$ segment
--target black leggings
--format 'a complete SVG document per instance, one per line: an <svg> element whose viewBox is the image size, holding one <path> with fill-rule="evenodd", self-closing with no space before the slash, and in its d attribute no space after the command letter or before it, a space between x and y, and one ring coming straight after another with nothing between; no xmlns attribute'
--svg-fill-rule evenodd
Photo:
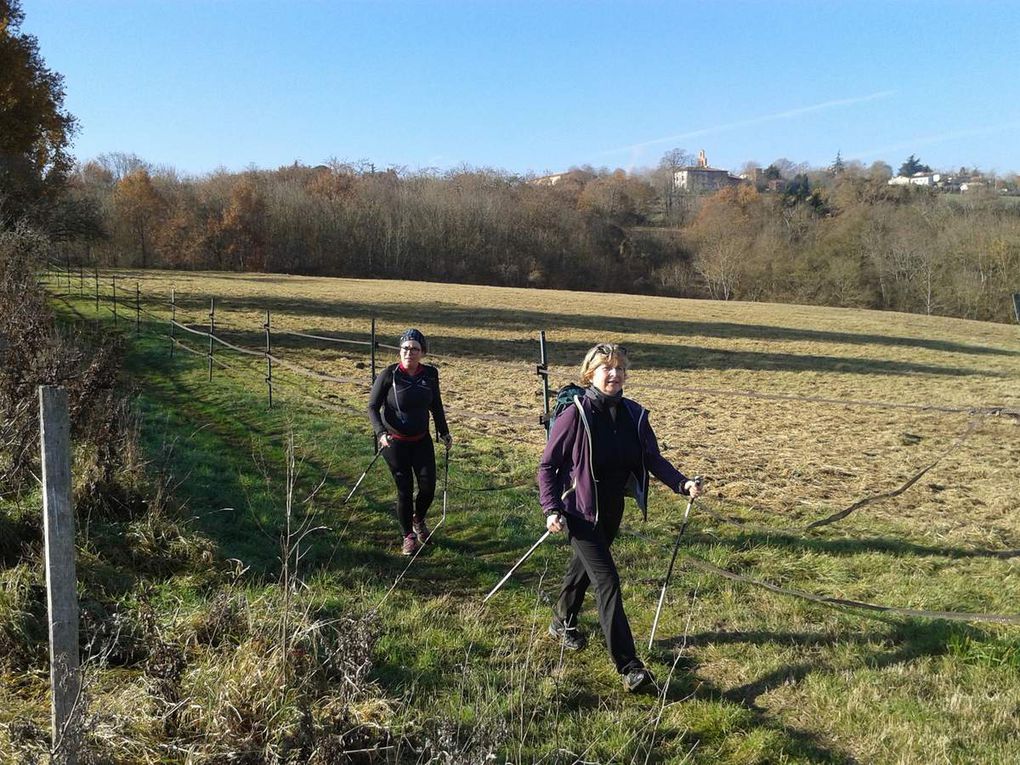
<svg viewBox="0 0 1020 765"><path fill-rule="evenodd" d="M412 532L412 517L423 520L434 498L436 481L436 470L434 446L431 436L428 435L420 440L411 442L391 439L389 446L383 449L382 453L392 473L397 489L397 515L402 532L406 536ZM418 486L417 498L413 497L414 482L416 478Z"/></svg>
<svg viewBox="0 0 1020 765"><path fill-rule="evenodd" d="M643 664L636 658L636 650L630 626L624 610L619 577L610 549L619 529L623 514L624 498L622 493L606 496L600 492L599 497L600 516L597 525L571 514L565 515L572 554L554 610L556 621L565 626L575 627L589 585L594 584L599 621L608 648L618 672L624 673Z"/></svg>

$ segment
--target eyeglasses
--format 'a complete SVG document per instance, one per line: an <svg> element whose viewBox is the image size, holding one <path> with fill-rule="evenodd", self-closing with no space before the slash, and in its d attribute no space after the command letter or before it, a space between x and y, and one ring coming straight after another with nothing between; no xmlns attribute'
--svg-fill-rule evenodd
<svg viewBox="0 0 1020 765"><path fill-rule="evenodd" d="M417 352L421 352L422 349L418 346L404 345L399 347L402 352L412 353Z"/></svg>

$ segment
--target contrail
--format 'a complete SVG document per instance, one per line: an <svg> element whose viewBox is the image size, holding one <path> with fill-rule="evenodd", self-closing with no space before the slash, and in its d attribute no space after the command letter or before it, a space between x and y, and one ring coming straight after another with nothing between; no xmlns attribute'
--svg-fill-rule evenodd
<svg viewBox="0 0 1020 765"><path fill-rule="evenodd" d="M921 136L893 144L857 152L847 155L847 159L860 159L889 153L894 151L909 150L915 149L920 146L931 145L954 139L980 136L1020 128L1020 120L993 125L961 130L926 136Z"/></svg>
<svg viewBox="0 0 1020 765"><path fill-rule="evenodd" d="M610 154L627 151L638 154L644 149L655 145L693 138L733 129L753 126L773 121L788 119L820 111L883 99L894 95L895 91L887 90L859 97L831 100L813 105L791 109L776 113L699 129L615 148L601 153Z"/></svg>

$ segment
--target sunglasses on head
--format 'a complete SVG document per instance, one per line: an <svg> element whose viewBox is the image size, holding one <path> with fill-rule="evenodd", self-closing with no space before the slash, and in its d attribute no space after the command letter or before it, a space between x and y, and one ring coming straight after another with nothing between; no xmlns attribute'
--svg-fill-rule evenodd
<svg viewBox="0 0 1020 765"><path fill-rule="evenodd" d="M593 350L596 354L609 356L618 353L625 356L629 355L626 347L618 344L602 343L595 346Z"/></svg>

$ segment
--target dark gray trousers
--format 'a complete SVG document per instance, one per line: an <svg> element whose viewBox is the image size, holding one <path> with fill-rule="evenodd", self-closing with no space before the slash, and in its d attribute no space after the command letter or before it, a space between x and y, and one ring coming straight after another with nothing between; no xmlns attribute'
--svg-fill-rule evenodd
<svg viewBox="0 0 1020 765"><path fill-rule="evenodd" d="M594 584L599 621L609 651L619 672L623 673L643 665L637 658L633 636L623 606L619 576L609 547L617 535L622 520L624 498L622 494L608 497L599 495L599 522L595 524L573 515L566 515L568 538L573 551L554 610L555 619L563 626L575 627L589 585Z"/></svg>

